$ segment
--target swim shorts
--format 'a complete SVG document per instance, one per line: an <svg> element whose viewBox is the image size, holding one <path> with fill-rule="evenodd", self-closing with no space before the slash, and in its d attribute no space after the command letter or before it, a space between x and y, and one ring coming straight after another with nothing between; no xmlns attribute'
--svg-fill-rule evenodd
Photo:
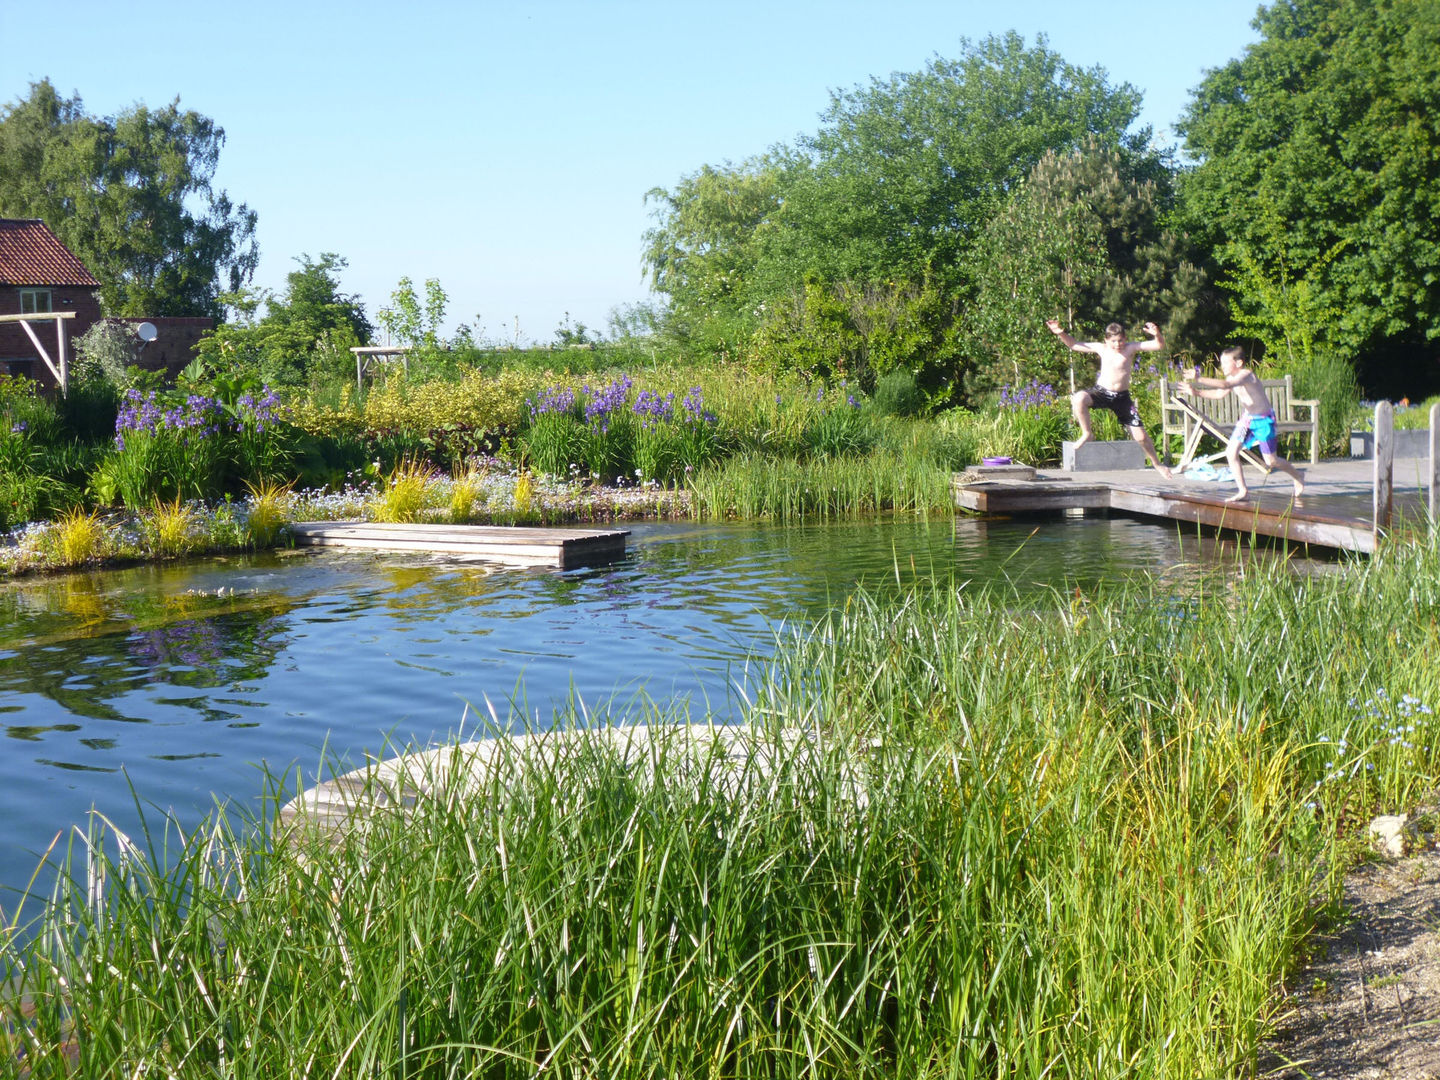
<svg viewBox="0 0 1440 1080"><path fill-rule="evenodd" d="M1092 406L1109 410L1114 414L1123 427L1143 427L1137 408L1128 390L1113 391L1097 385L1090 388L1085 392L1091 397Z"/></svg>
<svg viewBox="0 0 1440 1080"><path fill-rule="evenodd" d="M1272 412L1262 415L1242 414L1232 434L1231 441L1240 440L1243 449L1258 448L1263 455L1274 456L1278 453L1278 433L1276 429L1276 415Z"/></svg>

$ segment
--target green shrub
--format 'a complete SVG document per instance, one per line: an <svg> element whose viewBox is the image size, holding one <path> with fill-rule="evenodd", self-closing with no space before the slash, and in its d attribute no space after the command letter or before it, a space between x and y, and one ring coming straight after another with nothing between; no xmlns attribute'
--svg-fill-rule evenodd
<svg viewBox="0 0 1440 1080"><path fill-rule="evenodd" d="M882 376L877 380L873 396L874 407L884 415L907 418L920 415L926 406L926 397L917 384L914 374L908 368L898 368Z"/></svg>

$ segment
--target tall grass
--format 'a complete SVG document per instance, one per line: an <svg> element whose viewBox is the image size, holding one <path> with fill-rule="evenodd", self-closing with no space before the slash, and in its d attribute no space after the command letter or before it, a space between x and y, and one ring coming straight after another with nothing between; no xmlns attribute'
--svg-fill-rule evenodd
<svg viewBox="0 0 1440 1080"><path fill-rule="evenodd" d="M889 510L920 514L953 513L952 473L923 456L902 455L886 450L876 450L860 457L820 457L801 460L742 454L694 472L690 481L692 515L706 519L740 518L785 521L824 520Z"/></svg>
<svg viewBox="0 0 1440 1080"><path fill-rule="evenodd" d="M430 498L429 487L435 471L419 457L403 459L385 480L373 501L371 510L375 521L386 523L412 523L418 520Z"/></svg>
<svg viewBox="0 0 1440 1080"><path fill-rule="evenodd" d="M2 955L15 991L2 999L0 1075L353 1076L1188 1077L1244 1074L1277 1011L1276 990L1339 880L1347 830L1373 807L1397 807L1436 781L1440 750L1432 708L1439 694L1440 548L1388 551L1341 574L1301 578L1277 567L1233 575L1024 600L1003 590L903 586L855 598L827 619L783 637L781 658L753 688L751 738L729 754L660 729L673 715L643 707L629 715L658 731L639 760L619 741L581 733L570 741L503 743L487 770L444 755L401 797L335 839L279 834L272 813L241 829L221 817L181 838L171 825L138 844L102 829L72 848L53 897L18 914ZM570 714L558 720L575 728L614 717Z"/></svg>

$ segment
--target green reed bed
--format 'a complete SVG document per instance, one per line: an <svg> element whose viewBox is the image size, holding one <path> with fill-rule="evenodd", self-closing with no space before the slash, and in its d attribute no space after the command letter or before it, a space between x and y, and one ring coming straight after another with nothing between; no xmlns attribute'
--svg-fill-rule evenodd
<svg viewBox="0 0 1440 1080"><path fill-rule="evenodd" d="M690 480L692 515L704 519L769 519L779 521L829 520L841 517L889 511L923 514L953 514L952 472L924 456L901 454L878 448L860 456L806 458L802 460L743 454L697 471Z"/></svg>
<svg viewBox="0 0 1440 1080"><path fill-rule="evenodd" d="M1440 552L1434 545L1384 551L1370 562L1311 577L1238 565L1230 572L1029 599L998 589L897 585L854 598L824 621L783 634L781 654L750 692L755 746L730 758L684 750L689 741L657 736L639 763L610 740L584 735L551 754L519 741L470 789L435 773L434 793L334 842L270 843L274 821L234 830L220 819L163 853L98 842L70 853L69 874L48 904L20 911L4 956L16 990L6 1001L0 1075L752 1077L1190 1077L1246 1074L1277 1007L1279 986L1344 870L1347 837L1372 809L1400 807L1436 782L1440 751L1432 708L1440 699ZM627 718L657 727L673 717L638 707ZM592 714L560 717L562 725L626 719Z"/></svg>

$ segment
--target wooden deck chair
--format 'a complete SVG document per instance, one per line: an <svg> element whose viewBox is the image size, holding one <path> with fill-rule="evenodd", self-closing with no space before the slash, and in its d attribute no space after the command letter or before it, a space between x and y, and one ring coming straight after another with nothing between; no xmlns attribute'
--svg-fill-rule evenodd
<svg viewBox="0 0 1440 1080"><path fill-rule="evenodd" d="M1239 418L1233 397L1214 399L1192 399L1173 394L1164 407L1169 410L1178 410L1185 418L1185 433L1181 456L1175 468L1181 474L1193 464L1213 462L1226 456L1225 449L1205 456L1197 456L1200 440L1208 433L1227 445ZM1239 453L1241 458L1267 476L1271 471L1261 456L1250 450L1242 448ZM1199 401L1223 407L1212 412L1200 406Z"/></svg>

